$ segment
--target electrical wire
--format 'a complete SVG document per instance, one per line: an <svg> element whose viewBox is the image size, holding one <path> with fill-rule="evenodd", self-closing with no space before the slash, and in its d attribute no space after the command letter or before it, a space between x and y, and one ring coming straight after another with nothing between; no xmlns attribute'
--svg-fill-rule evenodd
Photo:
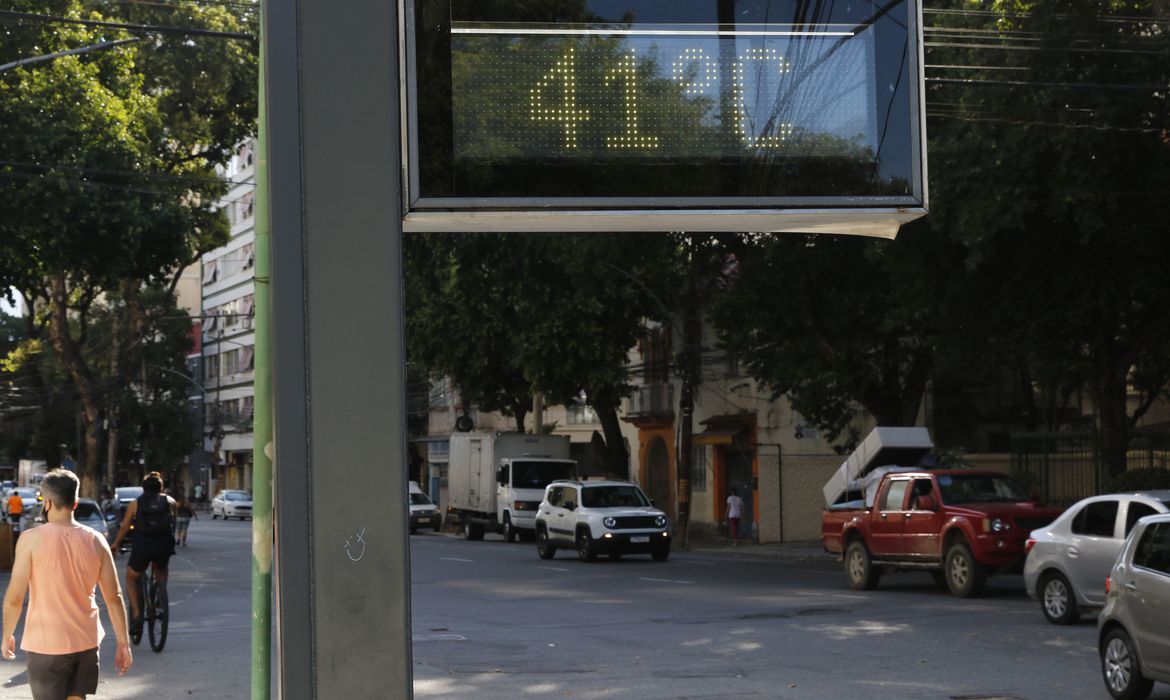
<svg viewBox="0 0 1170 700"><path fill-rule="evenodd" d="M120 29L133 33L163 34L185 36L197 36L255 41L259 38L254 34L238 32L227 32L197 28L165 25L150 25L94 20L73 19L65 17L7 10L0 10L0 20L8 19L20 21L30 21L51 24L77 25L91 27Z"/></svg>

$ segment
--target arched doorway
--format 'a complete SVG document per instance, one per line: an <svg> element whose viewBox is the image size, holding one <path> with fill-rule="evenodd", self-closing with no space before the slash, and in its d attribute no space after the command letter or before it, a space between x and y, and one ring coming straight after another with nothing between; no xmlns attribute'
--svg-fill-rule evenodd
<svg viewBox="0 0 1170 700"><path fill-rule="evenodd" d="M646 463L646 485L647 494L655 503L657 507L668 513L671 517L675 517L670 475L670 463L669 454L665 441L659 437L655 437L652 441L647 452Z"/></svg>

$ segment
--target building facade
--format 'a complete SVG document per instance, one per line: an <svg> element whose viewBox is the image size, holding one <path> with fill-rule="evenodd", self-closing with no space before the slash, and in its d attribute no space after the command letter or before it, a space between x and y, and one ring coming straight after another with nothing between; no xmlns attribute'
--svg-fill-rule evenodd
<svg viewBox="0 0 1170 700"><path fill-rule="evenodd" d="M253 380L255 336L253 327L255 295L255 185L256 141L252 139L242 143L221 174L231 183L222 203L230 225L230 239L226 244L207 253L202 258L199 368L201 372L203 392L203 446L207 461L199 466L199 481L209 496L224 488L251 489L252 470L254 391Z"/></svg>

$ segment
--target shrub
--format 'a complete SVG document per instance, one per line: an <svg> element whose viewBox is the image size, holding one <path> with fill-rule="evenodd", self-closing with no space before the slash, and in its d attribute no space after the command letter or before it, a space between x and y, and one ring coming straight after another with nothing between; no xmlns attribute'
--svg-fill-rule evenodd
<svg viewBox="0 0 1170 700"><path fill-rule="evenodd" d="M1170 469L1164 468L1141 468L1129 470L1114 478L1108 480L1105 484L1105 492L1120 492L1170 489Z"/></svg>

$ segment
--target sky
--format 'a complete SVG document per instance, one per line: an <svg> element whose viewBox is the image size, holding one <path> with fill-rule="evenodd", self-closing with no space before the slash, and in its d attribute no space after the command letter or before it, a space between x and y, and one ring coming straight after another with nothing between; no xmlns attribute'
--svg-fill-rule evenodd
<svg viewBox="0 0 1170 700"><path fill-rule="evenodd" d="M0 313L8 315L18 315L17 309L12 305L10 305L4 295L0 294ZM13 297L18 298L15 293L13 290Z"/></svg>

